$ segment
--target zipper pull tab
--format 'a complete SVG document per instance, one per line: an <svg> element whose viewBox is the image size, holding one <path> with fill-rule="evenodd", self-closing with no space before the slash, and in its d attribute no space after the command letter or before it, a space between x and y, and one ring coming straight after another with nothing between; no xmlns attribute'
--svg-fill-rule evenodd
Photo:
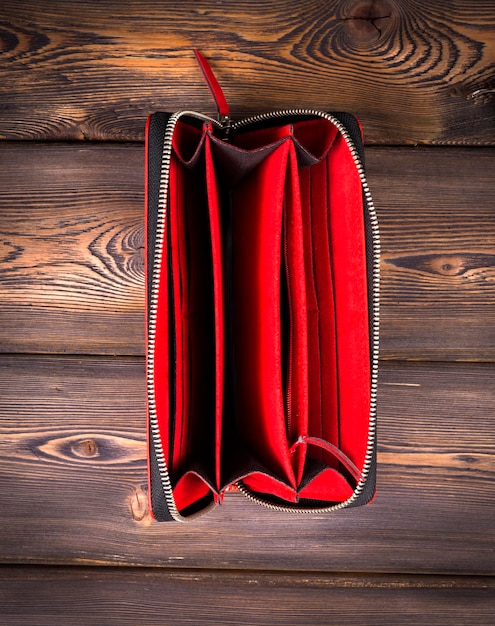
<svg viewBox="0 0 495 626"><path fill-rule="evenodd" d="M228 142L231 128L231 120L229 116L225 115L220 115L218 116L218 120L222 125L223 133L223 137L222 137L224 141Z"/></svg>
<svg viewBox="0 0 495 626"><path fill-rule="evenodd" d="M193 50L198 63L215 102L218 114L218 120L222 125L225 130L225 134L227 135L230 129L230 110L222 89L215 76L207 60L198 50Z"/></svg>

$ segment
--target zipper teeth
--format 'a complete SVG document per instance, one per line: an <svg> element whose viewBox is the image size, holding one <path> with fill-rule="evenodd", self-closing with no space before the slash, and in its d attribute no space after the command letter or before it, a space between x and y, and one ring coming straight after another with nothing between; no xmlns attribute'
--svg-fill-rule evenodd
<svg viewBox="0 0 495 626"><path fill-rule="evenodd" d="M362 185L370 220L373 245L373 292L372 305L373 311L370 422L366 454L361 478L352 496L344 502L321 508L304 508L276 505L251 493L240 480L236 486L247 498L272 510L303 513L313 513L334 511L348 507L358 498L364 488L372 463L376 432L379 331L380 247L378 224L376 213L362 163L356 148L345 126L331 114L309 109L292 109L257 115L232 124L231 129L237 129L248 124L293 115L309 115L327 119L335 125L346 141L356 166ZM158 289L162 266L162 257L166 225L169 175L173 133L178 120L185 115L210 122L221 129L223 124L214 119L196 112L185 110L173 114L169 119L165 132L162 156L160 186L151 292L149 307L147 370L148 409L151 435L164 494L169 511L175 520L183 522L194 519L208 512L214 504L193 515L185 517L181 515L176 506L169 473L159 430L154 389L154 366Z"/></svg>
<svg viewBox="0 0 495 626"><path fill-rule="evenodd" d="M261 114L233 123L230 127L235 130L252 123L261 122L275 118L299 115L308 115L327 119L335 125L346 141L357 169L361 182L371 225L373 265L372 270L372 306L373 314L371 360L370 422L367 447L361 478L351 497L340 503L326 507L318 508L276 505L250 492L241 481L236 482L238 489L249 499L273 510L306 514L332 512L351 506L362 493L369 474L373 458L376 435L379 340L380 267L380 245L378 220L363 166L356 147L345 126L331 114L311 109L289 109L269 113Z"/></svg>

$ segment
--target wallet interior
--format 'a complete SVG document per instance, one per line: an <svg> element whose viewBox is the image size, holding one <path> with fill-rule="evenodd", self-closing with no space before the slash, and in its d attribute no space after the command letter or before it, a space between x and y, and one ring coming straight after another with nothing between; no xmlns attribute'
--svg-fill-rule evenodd
<svg viewBox="0 0 495 626"><path fill-rule="evenodd" d="M361 476L367 451L370 414L370 335L365 231L362 184L350 148L336 126L326 118L291 118L268 127L252 124L230 133L227 140L212 122L186 117L179 120L174 128L167 194L166 234L163 247L157 308L154 373L159 432L177 509L185 515L221 498L227 488L241 480L245 489L273 503L328 504L342 502L351 497Z"/></svg>

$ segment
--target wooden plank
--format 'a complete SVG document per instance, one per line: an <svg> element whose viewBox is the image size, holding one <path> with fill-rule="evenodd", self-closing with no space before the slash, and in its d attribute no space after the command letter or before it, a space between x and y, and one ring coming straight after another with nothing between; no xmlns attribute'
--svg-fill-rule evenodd
<svg viewBox="0 0 495 626"><path fill-rule="evenodd" d="M25 3L3 0L0 16L3 64L0 69L0 99L4 102L0 122L0 136L10 139L96 139L129 140L142 139L144 122L149 111L194 108L209 114L215 110L191 51L198 46L209 57L225 90L235 116L294 106L355 112L363 121L369 143L493 144L495 126L493 117L495 40L495 0L443 2L427 0L405 3L392 0L308 1L246 3L187 0L173 6L158 2L136 3L131 0L69 0L61 4L43 0Z"/></svg>
<svg viewBox="0 0 495 626"><path fill-rule="evenodd" d="M327 515L280 514L257 506L238 494L227 494L225 505L195 522L160 524L151 521L147 510L144 373L142 359L131 359L7 356L0 358L0 562L7 563L122 564L211 568L373 572L494 574L495 465L493 364L385 364L381 370L379 400L379 462L377 498L371 505Z"/></svg>
<svg viewBox="0 0 495 626"><path fill-rule="evenodd" d="M310 573L298 574L249 573L212 571L164 571L144 569L23 567L17 568L7 567L0 570L0 598L2 605L0 623L12 626L31 624L51 626L55 623L78 626L82 623L97 623L102 626L144 623L148 625L159 624L289 624L293 625L322 624L358 624L379 626L422 623L426 614L430 625L460 623L466 626L492 625L495 617L495 582L493 578L464 577L330 576Z"/></svg>
<svg viewBox="0 0 495 626"><path fill-rule="evenodd" d="M0 183L1 189L0 230L1 234L0 277L1 308L0 313L0 351L29 351L142 354L144 349L144 282L143 249L144 242L143 147L134 145L91 146L16 144L0 147Z"/></svg>
<svg viewBox="0 0 495 626"><path fill-rule="evenodd" d="M391 152L380 150L369 150L368 167L370 182L381 225L382 263L381 315L383 334L382 358L493 360L495 353L495 217L493 209L493 196L495 189L495 153L491 151L401 149Z"/></svg>
<svg viewBox="0 0 495 626"><path fill-rule="evenodd" d="M6 143L0 149L0 351L120 354L143 355L144 342L143 207L143 149L137 144L80 146ZM382 250L382 358L458 360L493 360L495 356L495 217L492 206L495 187L495 162L492 149L445 149L373 148L366 151L369 178L381 226Z"/></svg>

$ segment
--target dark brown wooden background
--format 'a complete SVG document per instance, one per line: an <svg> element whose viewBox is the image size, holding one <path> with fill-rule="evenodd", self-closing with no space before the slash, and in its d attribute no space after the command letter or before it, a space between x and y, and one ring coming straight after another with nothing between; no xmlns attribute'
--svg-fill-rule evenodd
<svg viewBox="0 0 495 626"><path fill-rule="evenodd" d="M0 557L0 624L414 624L495 624L495 283L495 0L381 0L193 1L174 2L3 0L0 9ZM198 46L209 59L237 116L289 106L352 111L360 117L367 137L367 166L382 233L382 340L379 403L378 497L372 505L323 517L274 514L232 494L221 509L191 525L151 523L147 508L143 334L143 127L149 111L187 108L213 113L213 105L191 51Z"/></svg>

